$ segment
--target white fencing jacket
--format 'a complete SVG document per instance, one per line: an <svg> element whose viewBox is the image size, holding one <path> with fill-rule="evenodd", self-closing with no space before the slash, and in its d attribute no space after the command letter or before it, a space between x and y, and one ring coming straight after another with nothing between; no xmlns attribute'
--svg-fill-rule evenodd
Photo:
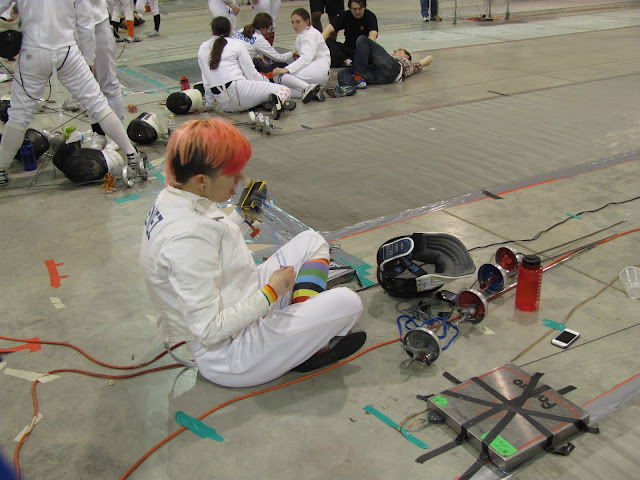
<svg viewBox="0 0 640 480"><path fill-rule="evenodd" d="M238 225L242 222L241 216L235 212L228 217L209 199L168 186L158 196L146 219L141 242L140 259L142 274L153 304L157 322L158 334L163 342L194 341L207 348L231 337L269 312L269 302L260 289L257 268Z"/></svg>
<svg viewBox="0 0 640 480"><path fill-rule="evenodd" d="M314 62L319 61L326 62L328 71L331 62L329 49L321 33L313 27L309 26L296 36L296 49L300 57L286 67L292 75Z"/></svg>
<svg viewBox="0 0 640 480"><path fill-rule="evenodd" d="M89 65L93 65L95 57L95 25L92 6L90 0L48 0L44 1L24 0L16 0L22 25L22 45L40 48L54 51L77 44L82 54ZM13 0L0 0L0 11L4 10L10 6Z"/></svg>

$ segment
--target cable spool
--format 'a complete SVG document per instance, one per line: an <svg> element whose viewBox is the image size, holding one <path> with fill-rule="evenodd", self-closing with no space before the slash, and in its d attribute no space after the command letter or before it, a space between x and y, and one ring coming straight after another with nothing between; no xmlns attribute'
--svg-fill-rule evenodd
<svg viewBox="0 0 640 480"><path fill-rule="evenodd" d="M145 163L146 155L141 155L138 161L137 168L135 169L130 165L125 165L123 168L121 173L123 182L127 187L132 188L135 184L134 182L135 178L140 178L145 181L148 180L148 174Z"/></svg>
<svg viewBox="0 0 640 480"><path fill-rule="evenodd" d="M480 265L477 274L477 280L479 284L479 287L482 292L487 292L491 294L500 292L506 287L508 272L500 265L492 263Z"/></svg>
<svg viewBox="0 0 640 480"><path fill-rule="evenodd" d="M265 134L270 135L274 127L274 126L271 122L271 117L267 115L263 117L263 123L262 130Z"/></svg>
<svg viewBox="0 0 640 480"><path fill-rule="evenodd" d="M511 277L517 275L519 262L518 259L518 254L513 248L509 247L501 247L496 250L495 257L495 263L504 269L508 277Z"/></svg>
<svg viewBox="0 0 640 480"><path fill-rule="evenodd" d="M438 337L430 330L426 328L420 327L407 332L403 339L403 346L408 355L415 361L422 363L429 366L439 357L441 349Z"/></svg>
<svg viewBox="0 0 640 480"><path fill-rule="evenodd" d="M477 290L471 289L466 289L458 293L455 304L454 309L457 310L461 318L459 322L467 321L473 324L478 324L483 320L488 310L488 304L483 294Z"/></svg>

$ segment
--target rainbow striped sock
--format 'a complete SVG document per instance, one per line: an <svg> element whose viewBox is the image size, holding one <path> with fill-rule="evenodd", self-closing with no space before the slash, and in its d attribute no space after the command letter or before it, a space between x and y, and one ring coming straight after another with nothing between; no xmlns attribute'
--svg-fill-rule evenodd
<svg viewBox="0 0 640 480"><path fill-rule="evenodd" d="M298 274L293 290L293 303L300 303L326 290L329 268L329 260L320 258L310 260L304 264Z"/></svg>

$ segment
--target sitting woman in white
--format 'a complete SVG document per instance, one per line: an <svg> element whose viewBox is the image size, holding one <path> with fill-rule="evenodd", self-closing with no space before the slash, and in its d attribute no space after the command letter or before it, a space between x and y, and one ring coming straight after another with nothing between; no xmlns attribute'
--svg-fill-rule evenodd
<svg viewBox="0 0 640 480"><path fill-rule="evenodd" d="M293 60L295 51L293 50L283 53L279 53L269 42L265 37L273 32L273 18L267 13L258 13L254 18L252 23L245 26L243 30L236 33L234 38L243 42L253 60L257 70L262 73L267 73L278 67L286 67L288 63Z"/></svg>
<svg viewBox="0 0 640 480"><path fill-rule="evenodd" d="M273 70L275 82L288 86L291 90L292 96L301 97L303 103L307 103L314 98L320 101L325 101L322 89L329 77L330 69L330 52L321 33L314 28L310 26L310 14L303 8L297 8L291 15L292 27L297 34L296 43L296 49L300 57L285 68L277 68Z"/></svg>
<svg viewBox="0 0 640 480"><path fill-rule="evenodd" d="M291 98L291 92L288 87L272 83L263 75L257 72L246 49L239 40L227 38L231 32L231 25L227 17L215 17L211 23L213 37L202 44L199 49L198 60L202 76L205 93L205 101L208 106L212 106L215 101L224 112L238 112L250 109L268 102L282 110L282 105Z"/></svg>

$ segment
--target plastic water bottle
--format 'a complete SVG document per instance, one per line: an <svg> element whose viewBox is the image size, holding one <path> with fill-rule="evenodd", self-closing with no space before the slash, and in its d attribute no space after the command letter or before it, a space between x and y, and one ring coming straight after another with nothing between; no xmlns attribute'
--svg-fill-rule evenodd
<svg viewBox="0 0 640 480"><path fill-rule="evenodd" d="M180 82L181 90L182 91L190 89L190 84L187 75L183 75L181 78Z"/></svg>
<svg viewBox="0 0 640 480"><path fill-rule="evenodd" d="M516 290L515 304L518 309L525 311L534 311L538 309L539 305L543 270L540 258L536 255L525 255L522 262L519 266Z"/></svg>
<svg viewBox="0 0 640 480"><path fill-rule="evenodd" d="M37 164L33 145L31 141L25 140L19 150L19 154L23 167L24 171L31 171L36 170Z"/></svg>
<svg viewBox="0 0 640 480"><path fill-rule="evenodd" d="M170 114L168 117L167 127L167 131L169 138L171 134L177 127L177 124L175 118L173 114Z"/></svg>
<svg viewBox="0 0 640 480"><path fill-rule="evenodd" d="M92 130L88 130L85 132L80 132L76 130L72 132L71 133L66 141L67 145L78 141L83 142L88 141L92 138L93 132Z"/></svg>

